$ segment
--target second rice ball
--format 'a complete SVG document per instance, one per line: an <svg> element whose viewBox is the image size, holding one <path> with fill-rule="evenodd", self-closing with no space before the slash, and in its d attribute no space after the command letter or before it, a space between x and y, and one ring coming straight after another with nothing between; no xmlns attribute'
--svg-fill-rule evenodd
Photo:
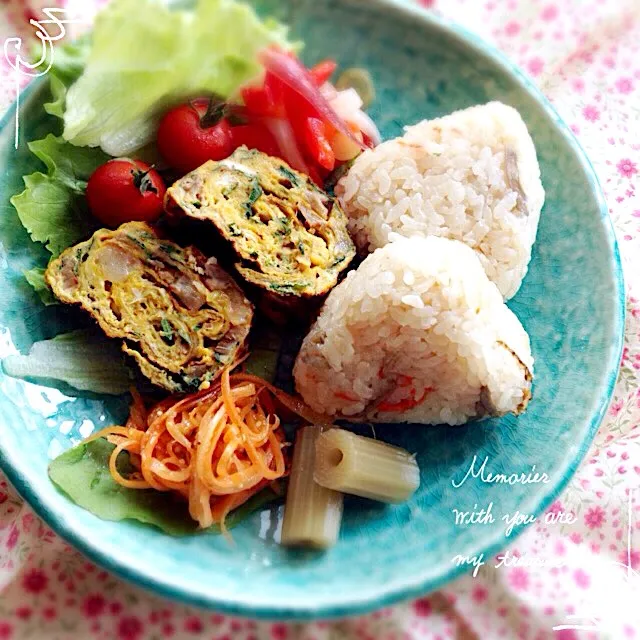
<svg viewBox="0 0 640 640"><path fill-rule="evenodd" d="M404 136L384 143L363 153L335 188L349 219L349 229L361 252L371 252L399 236L439 236L462 241L476 252L488 276L497 286L505 300L515 295L527 271L544 197L535 147L524 121L515 109L497 101L453 113L447 116L408 127Z"/></svg>
<svg viewBox="0 0 640 640"><path fill-rule="evenodd" d="M533 363L528 335L517 318L504 303L496 286L489 281L473 251L458 241L429 237L397 240L376 251L330 293L318 318L304 341L294 367L295 386L306 402L316 411L356 421L461 424L472 418L522 412L530 399Z"/></svg>

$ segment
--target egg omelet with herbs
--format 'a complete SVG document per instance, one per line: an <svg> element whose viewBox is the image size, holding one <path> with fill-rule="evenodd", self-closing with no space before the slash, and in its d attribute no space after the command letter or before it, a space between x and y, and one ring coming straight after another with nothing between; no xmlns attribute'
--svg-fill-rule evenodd
<svg viewBox="0 0 640 640"><path fill-rule="evenodd" d="M244 352L253 314L253 308L233 279L219 266L214 258L208 258L193 246L184 248L158 235L157 231L146 223L129 222L114 230L100 229L90 239L66 250L49 264L45 277L53 292L62 302L79 305L95 319L107 336L122 340L122 350L136 361L141 371L151 382L172 392L205 388L218 371Z"/></svg>
<svg viewBox="0 0 640 640"><path fill-rule="evenodd" d="M338 202L319 188L306 176L294 170L282 160L242 146L226 160L208 162L176 182L166 193L165 208L170 215L210 223L233 251L235 267L242 278L260 293L262 307L274 305L291 309L298 303L313 299L320 301L337 283L340 275L349 265L355 255L355 248L347 230L347 219Z"/></svg>

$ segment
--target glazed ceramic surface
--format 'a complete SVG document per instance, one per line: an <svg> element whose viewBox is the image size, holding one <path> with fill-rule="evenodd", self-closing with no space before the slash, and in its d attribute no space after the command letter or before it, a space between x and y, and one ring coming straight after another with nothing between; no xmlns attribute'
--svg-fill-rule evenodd
<svg viewBox="0 0 640 640"><path fill-rule="evenodd" d="M258 617L307 619L359 613L437 588L469 567L455 565L454 556L496 552L516 536L518 527L508 539L500 516L517 512L539 515L566 483L590 444L608 404L620 356L623 321L623 285L616 243L595 175L569 131L532 85L504 60L471 35L396 0L273 0L256 3L259 9L289 21L306 44L303 55L307 62L334 56L342 66L367 67L375 82L377 98L370 112L386 139L400 134L404 125L486 101L500 100L520 110L536 143L547 197L528 275L518 295L509 303L531 336L536 375L533 400L524 416L496 419L457 428L388 425L375 428L378 437L416 452L422 475L421 489L407 505L382 506L363 500L348 500L339 544L324 554L286 551L275 542L283 508L264 509L233 531L233 547L223 537L207 534L172 539L155 529L128 522L104 522L70 503L47 479L48 460L104 425L124 419L129 398L71 397L51 389L13 380L0 373L0 464L20 492L56 531L105 568L156 592L194 604ZM52 127L42 109L48 90L43 82L32 85L23 97L21 109L22 136L18 152L13 149L13 111L3 120L0 140L0 357L27 349L33 342L72 327L77 317L65 307L43 307L22 277L22 269L46 264L47 252L30 242L8 200L22 188L21 176L39 168L25 142L42 137ZM451 481L463 477L476 455L493 473L528 473L533 467L549 476L549 482L511 485L484 483L472 478L455 489ZM481 526L456 526L453 510L487 506L491 501L495 522ZM291 364L284 356L280 368Z"/></svg>

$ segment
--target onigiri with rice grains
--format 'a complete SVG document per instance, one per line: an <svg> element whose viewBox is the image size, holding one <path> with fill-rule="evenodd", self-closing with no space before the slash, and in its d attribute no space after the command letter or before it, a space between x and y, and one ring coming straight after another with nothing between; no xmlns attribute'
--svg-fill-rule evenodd
<svg viewBox="0 0 640 640"><path fill-rule="evenodd" d="M377 250L330 293L296 360L294 374L297 390L314 410L353 421L462 424L472 418L522 412L530 399L533 363L528 336L518 319L506 306L498 289L487 277L475 253L462 242L435 237L400 239Z"/></svg>
<svg viewBox="0 0 640 640"><path fill-rule="evenodd" d="M384 143L363 153L336 186L336 192L349 218L349 229L361 252L373 251L399 236L439 236L462 241L476 252L488 276L497 285L505 300L515 295L526 274L544 200L544 195L534 143L520 114L513 108L497 101L456 112L444 117L408 127L404 136Z"/></svg>

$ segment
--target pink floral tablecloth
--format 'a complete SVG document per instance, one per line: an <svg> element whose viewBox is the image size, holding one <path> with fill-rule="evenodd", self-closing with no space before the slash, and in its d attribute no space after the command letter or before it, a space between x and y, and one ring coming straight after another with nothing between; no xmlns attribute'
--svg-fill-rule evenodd
<svg viewBox="0 0 640 640"><path fill-rule="evenodd" d="M602 638L640 638L640 488L632 505L633 493L640 481L640 0L419 0L430 9L462 22L504 51L533 77L580 139L595 166L605 190L622 253L628 289L626 341L614 401L591 450L571 484L550 511L572 513L576 522L562 525L534 524L510 548L509 562L486 563L475 577L467 575L439 592L368 616L338 622L288 625L249 621L196 610L159 599L128 585L90 563L51 532L0 476L0 639L93 639L147 640L169 638L312 640L429 639L433 640L515 638L525 640ZM27 22L44 6L63 5L90 18L97 4L92 0L43 1L0 0L0 39L32 32ZM0 113L14 100L14 85L0 59ZM513 556L520 556L520 566L513 565Z"/></svg>

